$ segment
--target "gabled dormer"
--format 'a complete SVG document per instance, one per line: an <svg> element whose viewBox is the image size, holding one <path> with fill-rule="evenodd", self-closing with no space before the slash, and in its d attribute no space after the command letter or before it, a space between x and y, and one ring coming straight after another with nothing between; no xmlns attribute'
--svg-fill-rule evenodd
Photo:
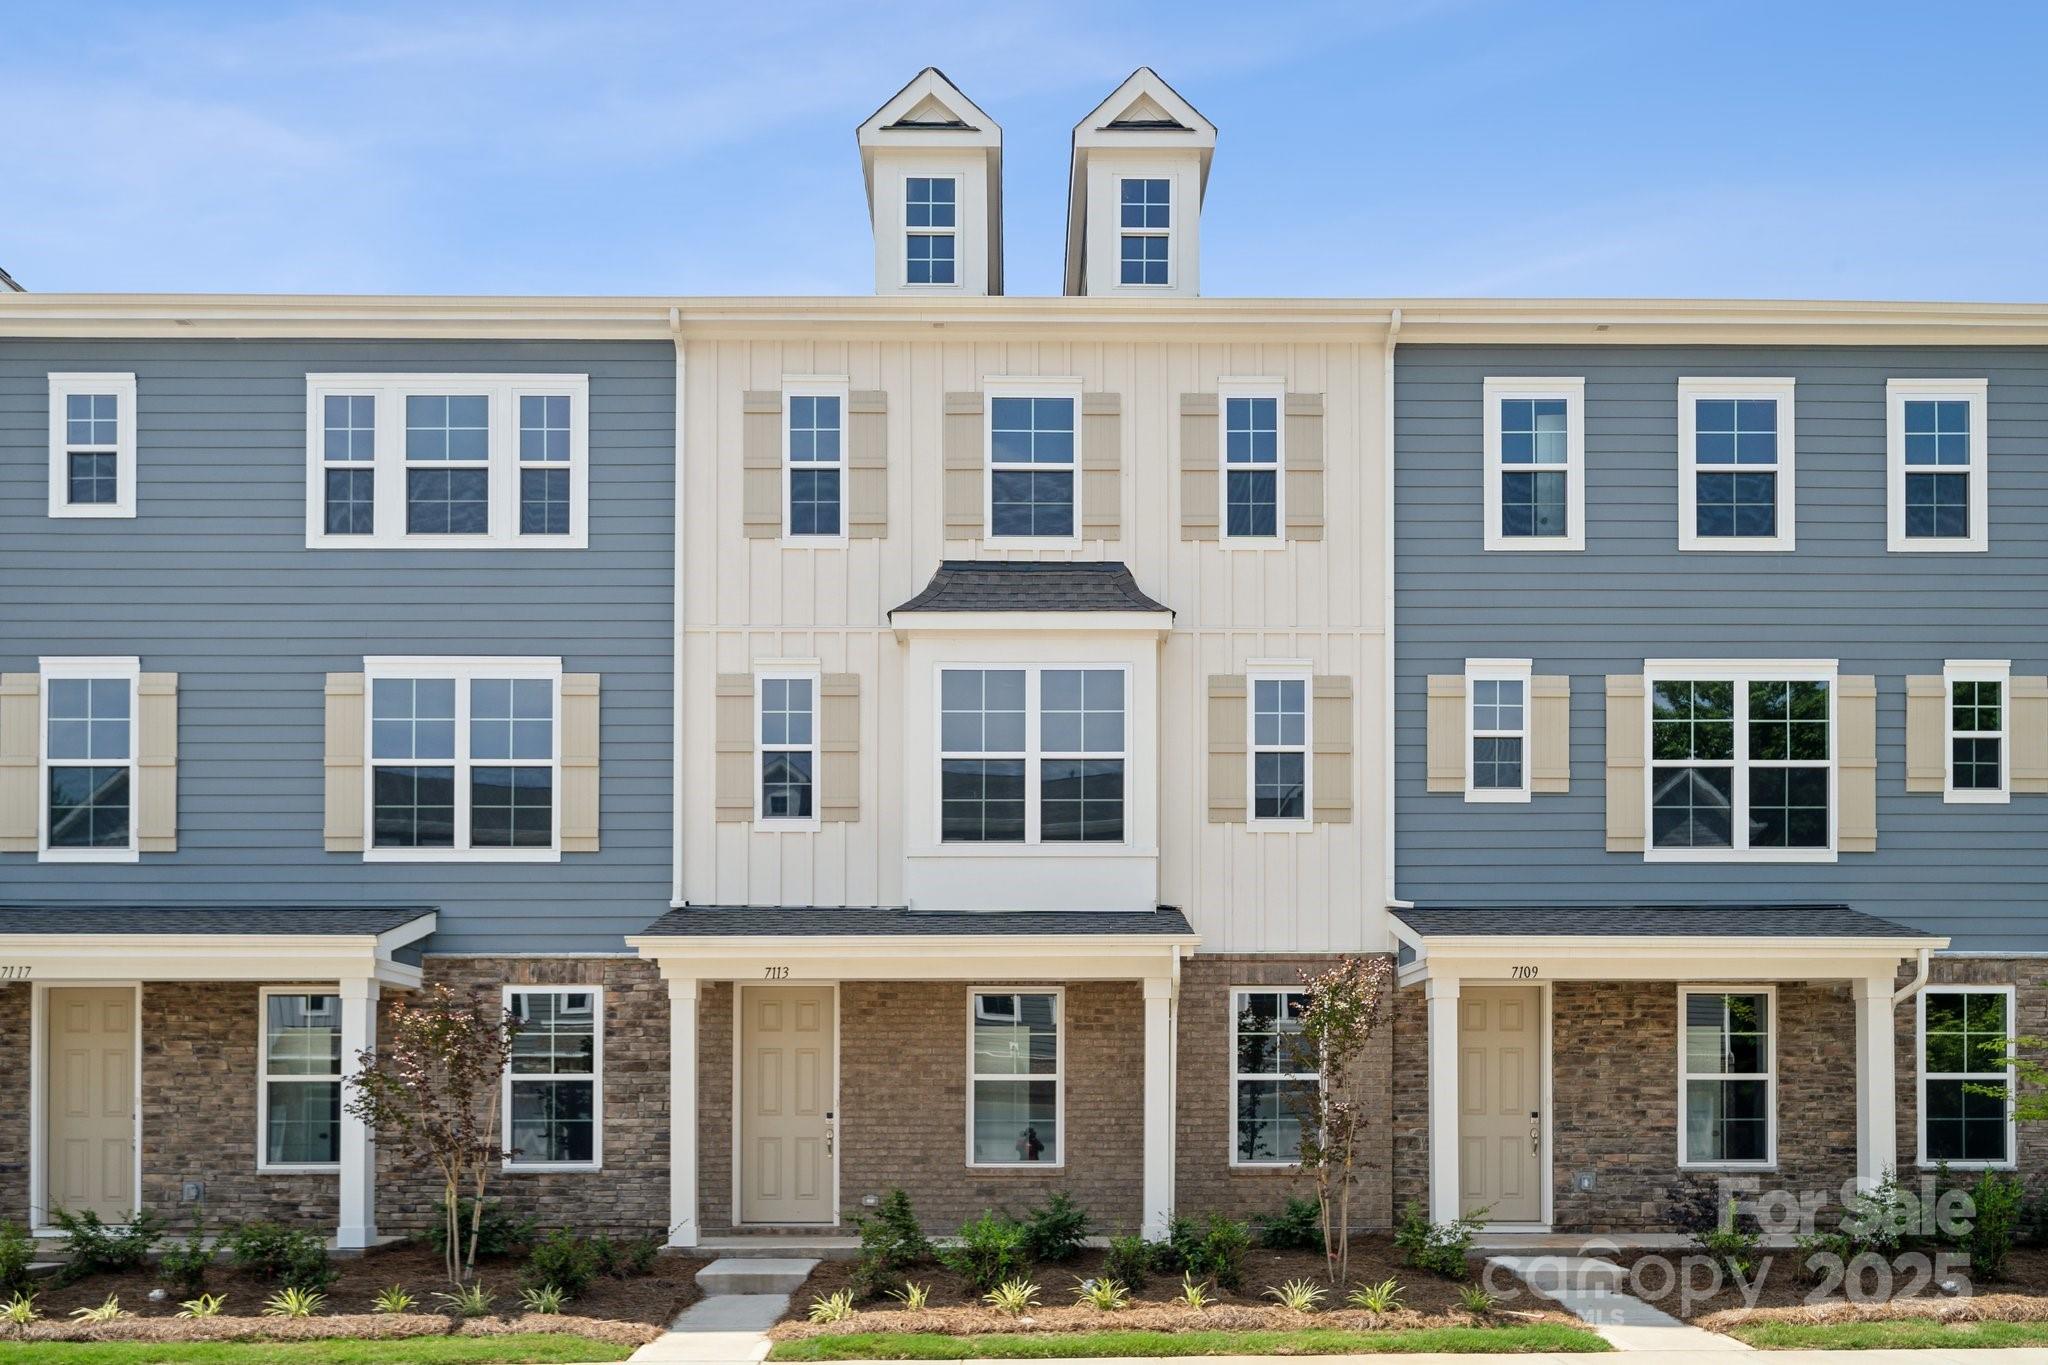
<svg viewBox="0 0 2048 1365"><path fill-rule="evenodd" d="M1073 129L1064 291L1067 295L1192 296L1199 294L1199 215L1217 136L1215 127L1149 67L1141 67Z"/></svg>
<svg viewBox="0 0 2048 1365"><path fill-rule="evenodd" d="M857 132L873 226L877 294L998 295L1002 293L1001 208L1002 129L938 69L928 66L860 126Z"/></svg>

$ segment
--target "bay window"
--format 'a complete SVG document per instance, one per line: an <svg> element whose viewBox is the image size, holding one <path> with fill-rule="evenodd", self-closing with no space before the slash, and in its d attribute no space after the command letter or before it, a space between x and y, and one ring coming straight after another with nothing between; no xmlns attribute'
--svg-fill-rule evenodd
<svg viewBox="0 0 2048 1365"><path fill-rule="evenodd" d="M940 760L941 837L943 842L1032 844L1124 841L1127 673L1122 667L1027 667L941 669Z"/></svg>

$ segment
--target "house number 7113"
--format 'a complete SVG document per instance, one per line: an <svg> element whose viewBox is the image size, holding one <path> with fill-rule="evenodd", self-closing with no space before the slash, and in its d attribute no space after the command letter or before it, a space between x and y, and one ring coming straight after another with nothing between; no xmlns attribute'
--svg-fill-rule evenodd
<svg viewBox="0 0 2048 1365"><path fill-rule="evenodd" d="M764 979L779 980L788 979L790 969L786 966L766 966L763 973Z"/></svg>

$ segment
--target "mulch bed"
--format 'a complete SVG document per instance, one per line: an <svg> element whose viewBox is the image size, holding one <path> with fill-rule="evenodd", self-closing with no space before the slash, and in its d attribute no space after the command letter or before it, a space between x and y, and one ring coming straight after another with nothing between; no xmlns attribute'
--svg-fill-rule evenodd
<svg viewBox="0 0 2048 1365"><path fill-rule="evenodd" d="M1957 1273L1973 1282L1968 1296L1953 1295L1939 1288L1939 1278L1915 1285L1923 1276L1916 1270L1894 1270L1889 1301L1853 1302L1838 1285L1828 1296L1817 1296L1818 1285L1807 1278L1798 1251L1787 1248L1760 1251L1761 1274L1739 1285L1725 1277L1718 1291L1706 1293L1710 1280L1705 1269L1684 1266L1683 1261L1700 1253L1688 1251L1621 1252L1607 1257L1633 1270L1639 1263L1664 1258L1676 1266L1678 1287L1692 1277L1690 1295L1676 1287L1658 1298L1648 1295L1672 1279L1653 1268L1635 1272L1636 1282L1655 1306L1711 1331L1725 1331L1734 1326L1765 1321L1819 1323L1911 1319L1950 1321L2048 1321L2048 1248L2021 1248L2012 1252L2005 1277L1996 1282L1980 1282L1966 1268ZM1863 1276L1864 1290L1875 1293L1879 1282L1873 1270Z"/></svg>
<svg viewBox="0 0 2048 1365"><path fill-rule="evenodd" d="M1182 1277L1157 1273L1133 1292L1130 1308L1106 1312L1073 1301L1078 1282L1101 1275L1106 1252L1088 1248L1066 1263L1034 1266L1028 1277L1039 1286L1042 1306L1017 1319L986 1306L962 1278L938 1263L917 1268L907 1278L930 1287L929 1307L914 1312L887 1298L862 1303L853 1317L824 1326L805 1319L812 1300L851 1286L855 1266L851 1261L823 1261L792 1297L790 1310L770 1334L778 1340L869 1332L922 1332L952 1335L1120 1330L1173 1332L1203 1330L1294 1330L1322 1326L1364 1331L1471 1325L1476 1321L1459 1303L1459 1284L1401 1264L1389 1238L1375 1236L1357 1240L1352 1245L1349 1281L1341 1292L1330 1292L1318 1311L1304 1314L1280 1307L1266 1289L1303 1278L1326 1288L1321 1252L1254 1250L1247 1255L1243 1286L1236 1292L1214 1289L1211 1306L1197 1311L1176 1302ZM1380 1316L1344 1306L1348 1291L1392 1277L1403 1287L1403 1309ZM1491 1321L1505 1323L1552 1322L1580 1326L1574 1316L1525 1294L1501 1306Z"/></svg>

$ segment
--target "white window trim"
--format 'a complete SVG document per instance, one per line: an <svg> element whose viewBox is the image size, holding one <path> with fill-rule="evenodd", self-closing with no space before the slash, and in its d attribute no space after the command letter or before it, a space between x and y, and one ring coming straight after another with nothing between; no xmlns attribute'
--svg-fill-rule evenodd
<svg viewBox="0 0 2048 1365"><path fill-rule="evenodd" d="M1065 1169L1069 1138L1065 1102L1064 1064L1067 1050L1063 987L1034 985L1000 986L969 985L966 998L967 1034L967 1074L965 1128L965 1162L971 1169L1033 1171ZM978 1080L1003 1081L1053 1081L1055 1088L1055 1113L1057 1160L1050 1162L1006 1161L976 1161L974 1147L975 1091ZM1055 1047L1055 1067L1051 1076L1027 1074L982 1075L975 1070L974 1030L976 997L983 994L1012 996L1050 995L1053 1000Z"/></svg>
<svg viewBox="0 0 2048 1365"><path fill-rule="evenodd" d="M1178 212L1179 177L1164 172L1115 176L1116 246L1115 278L1117 288L1143 291L1172 290L1177 284L1178 253L1174 247L1175 224ZM1122 223L1123 185L1132 180L1143 181L1164 180L1168 186L1167 215L1167 227L1129 228ZM1161 284L1125 282L1122 276L1122 239L1129 236L1158 237L1167 241L1167 280Z"/></svg>
<svg viewBox="0 0 2048 1365"><path fill-rule="evenodd" d="M1126 854L1132 852L1131 829L1133 804L1131 785L1132 666L1113 661L1031 663L1018 661L984 662L949 660L935 665L933 722L934 766L933 814L936 852L948 855L964 852L1014 854L1021 850L1044 850L1047 856ZM944 674L948 672L1022 671L1025 675L1025 839L1019 842L947 841L944 837L944 762L949 758L1015 757L1011 751L952 751L944 748ZM1047 759L1118 759L1125 765L1124 838L1119 841L1046 841L1042 839L1043 765ZM1122 676L1124 746L1119 751L1078 754L1065 751L1047 752L1041 746L1041 677L1045 671L1115 671Z"/></svg>
<svg viewBox="0 0 2048 1365"><path fill-rule="evenodd" d="M47 493L48 514L51 518L130 519L136 517L137 407L137 377L131 372L50 372L48 378L49 424L49 479ZM68 501L69 455L67 399L74 394L102 394L111 393L118 398L116 441L111 450L116 456L116 501L110 504L72 504ZM110 447L95 445L77 447L82 451L105 453Z"/></svg>
<svg viewBox="0 0 2048 1365"><path fill-rule="evenodd" d="M306 546L313 549L504 550L588 548L588 374L388 373L308 373L307 382ZM405 401L406 397L484 394L489 406L490 531L482 535L411 534L405 531ZM566 535L520 534L517 529L520 503L519 401L522 396L568 396L570 400L570 532ZM324 398L343 395L375 397L374 460L352 465L375 472L373 535L328 534L325 529Z"/></svg>
<svg viewBox="0 0 2048 1365"><path fill-rule="evenodd" d="M1681 377L1678 381L1679 550L1683 551L1788 552L1796 549L1795 379L1788 377L1739 378ZM1697 532L1696 474L1702 473L1759 472L1764 466L1700 465L1696 457L1696 403L1702 399L1771 399L1777 402L1776 534L1768 537L1701 537Z"/></svg>
<svg viewBox="0 0 2048 1365"><path fill-rule="evenodd" d="M1283 1170L1299 1169L1300 1160L1245 1160L1240 1158L1236 1138L1238 1119L1238 1086L1242 1080L1266 1081L1313 1080L1320 1089L1322 1079L1320 1070L1311 1072L1243 1073L1238 1068L1238 1025L1241 1014L1240 1000L1244 995L1260 993L1305 995L1304 989L1298 985L1243 985L1231 987L1228 995L1229 1015L1227 1023L1231 1057L1227 1081L1229 1091L1227 1103L1231 1121L1227 1146L1229 1167L1244 1169Z"/></svg>
<svg viewBox="0 0 2048 1365"><path fill-rule="evenodd" d="M1585 381L1583 377L1488 377L1482 384L1484 411L1483 434L1485 462L1483 548L1487 551L1583 551L1585 547L1584 507L1585 459ZM1507 536L1501 531L1501 479L1511 468L1504 463L1500 407L1504 400L1563 400L1566 404L1567 455L1565 465L1515 465L1512 472L1563 472L1567 483L1567 534L1563 536Z"/></svg>
<svg viewBox="0 0 2048 1365"><path fill-rule="evenodd" d="M558 1080L579 1081L587 1078L575 1073L527 1073L516 1076L508 1062L502 1079L501 1110L508 1154L501 1161L501 1169L508 1174L559 1172L593 1172L603 1170L604 1098L603 1094L605 1016L604 987L596 985L505 985L501 1002L508 1015L517 996L587 994L592 998L593 1028L593 1068L588 1078L593 1086L592 1160L585 1162L542 1162L516 1161L510 1153L510 1133L514 1079L530 1081Z"/></svg>
<svg viewBox="0 0 2048 1365"><path fill-rule="evenodd" d="M984 546L991 548L1077 548L1082 541L1083 393L1080 378L988 378L983 380L983 478ZM997 535L994 529L993 486L996 465L993 446L993 422L996 400L1007 398L1070 398L1073 409L1073 450L1071 463L1065 467L1071 475L1072 533L1068 537ZM1004 470L1056 472L1063 466L1043 464L1004 464Z"/></svg>
<svg viewBox="0 0 2048 1365"><path fill-rule="evenodd" d="M1776 1048L1780 1027L1777 987L1773 984L1724 984L1683 982L1677 988L1677 1145L1678 1167L1682 1170L1774 1170L1778 1163L1777 1083ZM1702 1073L1696 1076L1689 1074L1686 1029L1686 1003L1689 995L1732 995L1763 995L1767 1000L1766 1070L1761 1077L1766 1083L1766 1112L1767 1158L1762 1161L1692 1161L1687 1156L1688 1113L1687 1108L1687 1084L1689 1080L1758 1079L1751 1073Z"/></svg>
<svg viewBox="0 0 2048 1365"><path fill-rule="evenodd" d="M769 831L814 832L821 828L822 785L821 758L822 669L816 666L779 664L770 666L757 666L754 673L754 754L753 776L756 827ZM780 744L773 746L774 752L808 752L811 758L812 814L808 817L771 816L765 809L763 762L770 749L765 739L765 725L763 684L770 680L804 680L811 684L811 743L807 746Z"/></svg>
<svg viewBox="0 0 2048 1365"><path fill-rule="evenodd" d="M38 741L39 761L37 801L38 809L38 861L56 863L139 862L138 827L140 808L139 775L140 730L139 701L139 658L107 656L75 657L46 657L39 660L40 692ZM125 680L129 687L129 743L127 760L130 808L128 845L123 848L53 848L50 844L50 772L53 766L121 766L116 762L77 760L52 761L49 740L51 680Z"/></svg>
<svg viewBox="0 0 2048 1365"><path fill-rule="evenodd" d="M1988 550L1988 379L1900 379L1887 380L1887 549L1893 553L1979 552ZM1969 534L1963 537L1908 538L1905 533L1905 403L1910 399L1964 401L1969 407L1970 463L1967 470L1970 504ZM1954 474L1953 466L1940 471Z"/></svg>
<svg viewBox="0 0 2048 1365"><path fill-rule="evenodd" d="M2010 800L2011 721L2011 665L2009 660L1945 660L1943 675L1944 802L1952 804L2007 804ZM1998 683L2000 687L1999 784L1997 789L1956 789L1954 781L1954 685L1961 681ZM1986 738L1982 732L1967 732L1966 737Z"/></svg>
<svg viewBox="0 0 2048 1365"><path fill-rule="evenodd" d="M845 376L803 376L784 379L781 424L781 493L782 539L786 545L800 547L844 546L848 539L848 503L850 456L850 382ZM806 470L832 468L839 473L839 531L833 534L797 533L791 528L792 478L796 465L791 456L791 400L801 397L825 397L839 400L839 456L836 463L806 461Z"/></svg>
<svg viewBox="0 0 2048 1365"><path fill-rule="evenodd" d="M961 225L964 209L962 198L963 177L954 171L922 171L914 166L906 169L900 184L899 203L902 215L903 233L898 265L904 290L912 292L963 292L966 272L961 250L963 240ZM909 222L909 183L910 179L949 180L954 186L954 225L950 227L913 226ZM910 241L913 236L947 236L953 239L953 265L954 279L950 282L914 282L910 280Z"/></svg>
<svg viewBox="0 0 2048 1365"><path fill-rule="evenodd" d="M256 1168L259 1173L339 1172L340 1162L314 1163L273 1162L268 1157L268 1091L271 1083L316 1084L333 1083L340 1089L344 1074L325 1077L302 1075L273 1075L270 1070L268 1019L268 1005L272 997L328 996L335 1001L337 1031L342 1028L342 1014L350 1005L339 993L337 984L324 985L268 986L259 987L257 1057L257 1111ZM344 1055L342 1059L343 1072L347 1072L349 1059Z"/></svg>
<svg viewBox="0 0 2048 1365"><path fill-rule="evenodd" d="M1932 983L1916 996L1916 1024L1914 1061L1916 1077L1916 1164L1928 1170L1944 1164L1956 1170L2016 1170L2017 1130L2011 1097L2017 1094L2016 1070L2009 1065L2003 1070L2008 1096L2006 1120L2006 1160L1998 1162L1969 1161L1954 1159L1943 1162L1930 1159L1927 1148L1927 1082L1938 1079L1987 1080L1994 1072L1931 1073L1926 1070L1926 1003L1928 994L1998 994L2005 998L2005 1028L2009 1054L2017 1038L2017 993L2013 985L1977 985Z"/></svg>
<svg viewBox="0 0 2048 1365"><path fill-rule="evenodd" d="M561 860L562 771L561 664L560 658L517 658L373 656L364 658L365 690L363 751L365 768L364 797L365 862L473 862L552 863ZM470 848L470 684L479 678L540 679L553 683L551 841L547 848ZM378 679L449 679L456 682L455 757L446 763L455 773L455 845L449 848L378 847L375 843L375 771L379 764L374 751L374 689ZM441 760L388 761L403 766L444 766ZM501 766L501 760L481 760L481 766Z"/></svg>
<svg viewBox="0 0 2048 1365"><path fill-rule="evenodd" d="M1528 659L1471 659L1466 661L1465 740L1465 800L1469 803L1528 803L1531 799L1531 682L1534 661ZM1522 747L1521 782L1519 788L1479 788L1476 784L1475 741L1482 737L1519 737ZM1478 681L1515 681L1522 686L1522 728L1518 731L1492 730L1481 732L1476 725L1476 686Z"/></svg>
<svg viewBox="0 0 2048 1365"><path fill-rule="evenodd" d="M1286 403L1285 380L1274 378L1225 378L1218 381L1217 425L1219 534L1221 543L1230 547L1254 549L1272 548L1286 544ZM1275 406L1275 460L1271 465L1257 464L1231 465L1228 456L1228 403L1233 399L1271 399ZM1275 529L1271 535L1233 535L1229 529L1229 476L1232 471L1262 471L1270 468L1275 478Z"/></svg>
<svg viewBox="0 0 2048 1365"><path fill-rule="evenodd" d="M1314 830L1313 777L1314 755L1314 690L1313 667L1308 661L1255 662L1247 667L1245 694L1246 784L1246 825L1260 832L1302 833ZM1303 756L1303 816L1298 819L1257 817L1257 759L1259 752L1294 752L1298 747ZM1257 684L1261 681L1300 681L1304 687L1303 742L1300 746L1257 744Z"/></svg>
<svg viewBox="0 0 2048 1365"><path fill-rule="evenodd" d="M1646 823L1645 862L1744 863L1830 863L1838 860L1839 788L1840 769L1838 660L1645 660L1643 812ZM1824 681L1829 685L1828 840L1825 849L1752 849L1747 847L1749 798L1747 781L1732 780L1734 845L1727 849L1656 848L1653 843L1654 795L1657 762L1652 744L1654 720L1653 691L1658 680L1726 680L1742 690L1750 681ZM1736 754L1729 764L1737 779L1745 778L1749 770L1749 729L1746 690L1737 691Z"/></svg>

